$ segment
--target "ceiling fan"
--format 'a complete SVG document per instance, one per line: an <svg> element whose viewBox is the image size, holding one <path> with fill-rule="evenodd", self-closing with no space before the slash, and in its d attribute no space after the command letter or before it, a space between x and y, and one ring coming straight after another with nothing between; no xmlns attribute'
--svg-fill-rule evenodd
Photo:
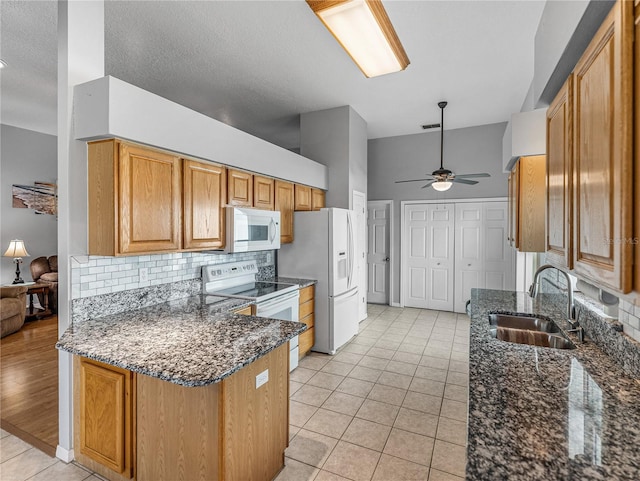
<svg viewBox="0 0 640 481"><path fill-rule="evenodd" d="M441 109L441 138L440 161L440 168L432 172L432 175L427 174L428 178L396 181L396 183L417 182L428 182L422 188L431 186L438 191L447 191L452 185L452 183L458 183L470 185L478 184L478 181L468 179L473 178L490 177L489 173L461 174L457 174L443 167L443 142L444 120L444 109L447 105L447 101L440 101L437 106Z"/></svg>

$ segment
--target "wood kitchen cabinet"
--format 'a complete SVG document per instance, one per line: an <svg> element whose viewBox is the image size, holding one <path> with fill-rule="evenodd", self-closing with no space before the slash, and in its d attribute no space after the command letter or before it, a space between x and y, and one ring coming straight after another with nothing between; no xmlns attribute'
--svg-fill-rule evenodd
<svg viewBox="0 0 640 481"><path fill-rule="evenodd" d="M233 312L236 314L247 315L253 315L253 307L255 306L250 305L245 307L244 307Z"/></svg>
<svg viewBox="0 0 640 481"><path fill-rule="evenodd" d="M222 166L187 159L183 159L183 249L213 249L225 247L225 214L224 205L226 201L226 169Z"/></svg>
<svg viewBox="0 0 640 481"><path fill-rule="evenodd" d="M573 173L572 150L572 79L571 75L560 90L548 109L546 114L547 156L546 176L547 180L547 194L546 205L547 219L546 260L558 268L573 269L572 247L573 237L572 195Z"/></svg>
<svg viewBox="0 0 640 481"><path fill-rule="evenodd" d="M277 180L275 182L275 210L280 211L281 215L280 227L281 231L281 243L291 243L294 239L293 221L294 203L294 183L278 180Z"/></svg>
<svg viewBox="0 0 640 481"><path fill-rule="evenodd" d="M312 210L312 202L311 187L299 184L295 184L295 198L294 211L308 211Z"/></svg>
<svg viewBox="0 0 640 481"><path fill-rule="evenodd" d="M635 83L634 88L635 97L634 98L634 139L635 143L634 148L634 160L635 164L634 171L634 186L635 200L634 204L635 220L635 231L632 243L635 250L635 262L634 291L640 294L640 187L637 186L640 182L640 0L634 1L635 9L634 16L635 20L634 67L635 74L634 79ZM636 300L636 305L640 304L640 300Z"/></svg>
<svg viewBox="0 0 640 481"><path fill-rule="evenodd" d="M135 420L136 416L135 383L135 375L131 372L120 368L84 358L75 357L74 368L78 388L75 395L75 432L76 458L80 463L113 480L130 479L135 477Z"/></svg>
<svg viewBox="0 0 640 481"><path fill-rule="evenodd" d="M253 207L268 210L274 210L275 206L275 179L253 174L253 181L254 192L253 197Z"/></svg>
<svg viewBox="0 0 640 481"><path fill-rule="evenodd" d="M253 175L250 173L234 169L227 169L227 176L228 184L227 191L228 195L227 202L230 205L244 207L253 207L253 196L254 192L253 185Z"/></svg>
<svg viewBox="0 0 640 481"><path fill-rule="evenodd" d="M545 231L546 161L545 156L525 156L520 158L510 176L509 185L509 194L510 232L511 244L521 252L545 252Z"/></svg>
<svg viewBox="0 0 640 481"><path fill-rule="evenodd" d="M181 248L180 224L181 220L181 161L177 156L145 147L112 139L88 143L88 193L89 255L122 255L174 251Z"/></svg>
<svg viewBox="0 0 640 481"><path fill-rule="evenodd" d="M315 286L311 285L304 288L300 289L299 306L299 322L305 323L309 328L303 333L299 335L299 358L304 357L311 349L315 342L314 321L314 300Z"/></svg>
<svg viewBox="0 0 640 481"><path fill-rule="evenodd" d="M574 230L573 261L576 274L597 284L625 293L631 291L632 284L633 246L631 242L633 231L632 213L633 209L632 97L633 77L633 2L617 1L576 66L573 77L573 156L574 172L573 199Z"/></svg>
<svg viewBox="0 0 640 481"><path fill-rule="evenodd" d="M325 207L325 194L324 190L312 188L311 193L311 205L313 212Z"/></svg>

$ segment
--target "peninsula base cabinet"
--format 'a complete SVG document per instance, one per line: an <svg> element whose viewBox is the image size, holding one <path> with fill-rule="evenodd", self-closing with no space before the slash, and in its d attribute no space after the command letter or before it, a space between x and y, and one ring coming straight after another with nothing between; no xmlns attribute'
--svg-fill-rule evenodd
<svg viewBox="0 0 640 481"><path fill-rule="evenodd" d="M271 481L284 466L284 452L288 444L289 344L285 344L218 383L199 387L186 387L75 356L75 375L77 384L75 430L80 453L76 453L77 461L113 481L132 479L142 481ZM83 446L91 446L88 452Z"/></svg>

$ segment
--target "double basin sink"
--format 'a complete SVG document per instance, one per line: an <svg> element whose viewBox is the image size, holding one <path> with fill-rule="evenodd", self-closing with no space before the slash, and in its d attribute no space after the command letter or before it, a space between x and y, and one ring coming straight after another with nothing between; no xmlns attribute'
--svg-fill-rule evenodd
<svg viewBox="0 0 640 481"><path fill-rule="evenodd" d="M489 314L490 332L493 337L500 340L509 342L561 349L574 349L575 345L565 336L561 330L553 320L540 316L521 314L511 314L494 312Z"/></svg>

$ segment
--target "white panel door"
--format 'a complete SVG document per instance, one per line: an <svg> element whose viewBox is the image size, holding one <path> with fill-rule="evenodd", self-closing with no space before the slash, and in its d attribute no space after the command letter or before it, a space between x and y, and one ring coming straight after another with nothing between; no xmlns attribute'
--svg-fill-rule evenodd
<svg viewBox="0 0 640 481"><path fill-rule="evenodd" d="M459 312L465 312L466 301L470 299L471 288L484 287L483 262L483 203L460 203L455 206L456 217L455 296L455 304L454 311Z"/></svg>
<svg viewBox="0 0 640 481"><path fill-rule="evenodd" d="M389 223L390 209L390 204L383 202L374 202L368 202L367 228L368 232L367 238L368 242L367 256L368 276L368 282L367 301L371 303L388 304L389 300L389 266L390 252L389 239L390 227Z"/></svg>
<svg viewBox="0 0 640 481"><path fill-rule="evenodd" d="M497 202L493 203L485 203L484 210L485 220L484 239L484 289L515 290L514 250L510 248L506 240L508 225L508 207L506 202Z"/></svg>
<svg viewBox="0 0 640 481"><path fill-rule="evenodd" d="M404 244L405 250L405 261L403 289L405 290L404 301L405 306L423 308L429 308L428 302L427 283L429 266L427 241L429 237L428 228L429 230L428 214L429 206L425 204L405 205L405 240Z"/></svg>
<svg viewBox="0 0 640 481"><path fill-rule="evenodd" d="M423 204L405 205L405 241L404 246L405 250L404 283L404 304L408 307L426 308L444 310L453 310L454 224L454 207L451 203L447 205Z"/></svg>
<svg viewBox="0 0 640 481"><path fill-rule="evenodd" d="M442 205L431 205L429 209L429 236L427 240L430 254L428 259L429 267L428 305L430 309L452 311L454 300L454 228L455 224L453 203Z"/></svg>

